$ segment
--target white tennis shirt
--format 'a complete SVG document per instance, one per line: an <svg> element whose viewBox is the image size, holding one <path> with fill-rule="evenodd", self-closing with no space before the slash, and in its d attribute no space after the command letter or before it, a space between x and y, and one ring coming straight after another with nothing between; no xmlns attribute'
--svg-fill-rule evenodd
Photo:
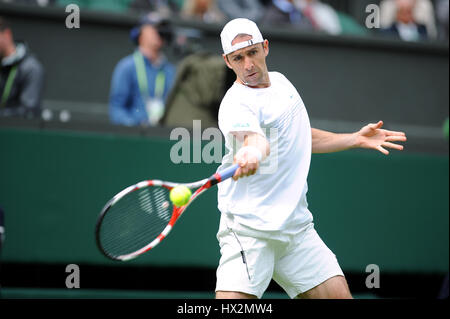
<svg viewBox="0 0 450 319"><path fill-rule="evenodd" d="M311 129L308 115L302 99L295 88L285 76L277 72L269 72L270 86L266 88L252 88L236 83L228 90L221 103L219 111L219 127L225 138L226 154L222 160L220 170L232 165L234 155L241 146L230 132L241 132L246 131L258 133L266 137L269 142L271 150L270 155L260 163L260 167L254 176L241 178L237 181L230 179L218 185L218 207L222 214L222 218L226 218L233 223L232 227L236 228L240 225L259 231L282 231L286 233L296 232L300 226L312 221L312 216L308 209L306 197L307 189L307 179L312 152Z"/></svg>

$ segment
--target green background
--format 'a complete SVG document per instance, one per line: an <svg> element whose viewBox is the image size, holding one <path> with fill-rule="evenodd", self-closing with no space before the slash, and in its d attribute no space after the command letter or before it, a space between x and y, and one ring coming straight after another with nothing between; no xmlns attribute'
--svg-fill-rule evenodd
<svg viewBox="0 0 450 319"><path fill-rule="evenodd" d="M96 249L94 234L95 222L102 207L113 195L125 187L145 179L161 179L170 181L189 182L205 178L215 171L219 164L173 164L170 160L170 149L177 142L162 138L130 137L111 134L9 129L0 129L0 204L6 212L6 239L3 252L3 261L10 262L64 263L111 265L123 265L108 260ZM399 272L448 272L449 248L449 204L448 197L449 185L448 156L424 155L392 151L389 157L373 151L362 150L323 155L313 155L309 177L308 201L319 234L336 255L344 271L364 272L367 265L376 263L382 271ZM215 236L218 226L219 216L216 199L216 188L207 192L191 205L167 239L150 253L126 264L131 265L155 265L216 267L219 259L219 247Z"/></svg>

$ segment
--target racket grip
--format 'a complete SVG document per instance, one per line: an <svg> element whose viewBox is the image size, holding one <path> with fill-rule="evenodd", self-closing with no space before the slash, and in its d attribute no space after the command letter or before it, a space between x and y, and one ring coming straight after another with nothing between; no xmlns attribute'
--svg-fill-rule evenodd
<svg viewBox="0 0 450 319"><path fill-rule="evenodd" d="M222 181L227 179L233 176L236 171L239 167L239 164L233 164L232 166L217 173L221 176L221 179Z"/></svg>

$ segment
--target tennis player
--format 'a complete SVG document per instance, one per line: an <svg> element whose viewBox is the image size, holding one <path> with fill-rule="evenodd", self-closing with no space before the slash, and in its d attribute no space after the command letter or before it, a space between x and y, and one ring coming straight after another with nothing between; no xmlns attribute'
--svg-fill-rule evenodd
<svg viewBox="0 0 450 319"><path fill-rule="evenodd" d="M223 98L219 112L219 127L225 138L227 152L222 161L221 169L235 163L240 165L233 178L218 185L218 207L222 214L217 235L221 250L221 258L217 271L216 298L261 298L272 278L284 289L291 298L352 298L346 280L335 255L323 242L314 228L313 218L307 204L307 179L312 153L323 153L340 151L357 147L377 150L388 155L387 147L401 151L404 147L394 142L406 141L405 133L381 129L383 122L367 125L357 132L350 134L337 134L311 128L307 112L299 93L287 78L279 72L268 72L265 59L269 53L269 41L264 39L256 24L249 20L240 18L228 22L221 33L224 63L236 73L236 81ZM276 170L263 170L267 163L275 164Z"/></svg>

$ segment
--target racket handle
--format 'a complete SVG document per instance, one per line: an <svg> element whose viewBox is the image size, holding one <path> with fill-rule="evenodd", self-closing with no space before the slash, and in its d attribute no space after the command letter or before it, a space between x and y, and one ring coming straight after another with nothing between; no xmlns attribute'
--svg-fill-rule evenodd
<svg viewBox="0 0 450 319"><path fill-rule="evenodd" d="M232 166L217 173L220 175L222 181L227 179L233 176L237 169L239 168L239 164L233 164Z"/></svg>

